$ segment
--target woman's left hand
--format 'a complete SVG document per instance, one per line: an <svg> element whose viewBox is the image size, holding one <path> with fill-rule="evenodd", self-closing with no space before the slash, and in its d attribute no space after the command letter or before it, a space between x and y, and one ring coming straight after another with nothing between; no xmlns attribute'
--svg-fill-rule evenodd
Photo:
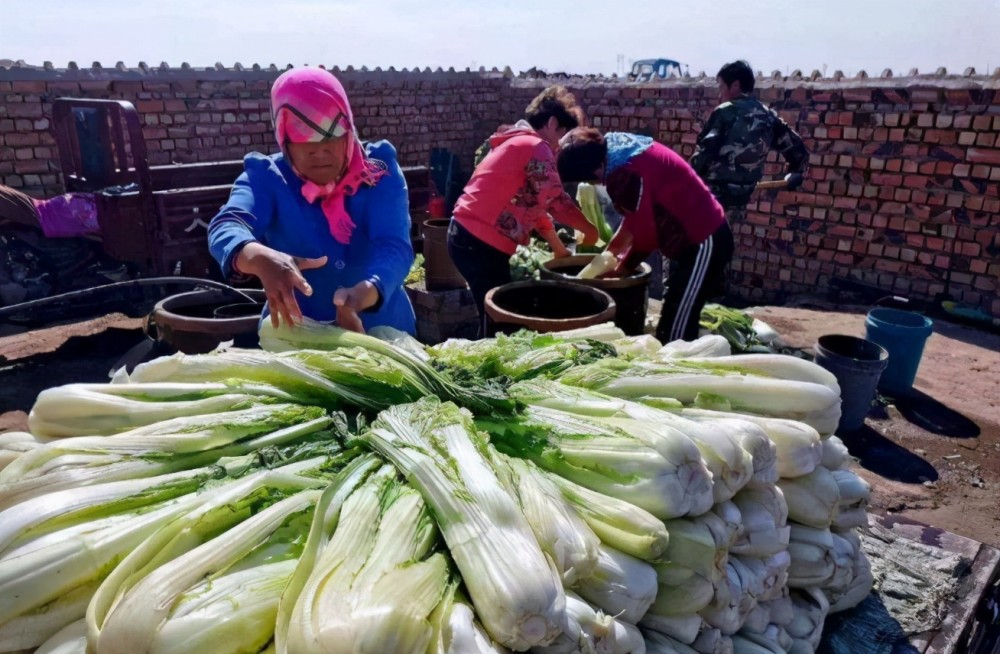
<svg viewBox="0 0 1000 654"><path fill-rule="evenodd" d="M359 313L375 305L379 299L379 292L376 286L369 281L365 280L351 287L337 289L333 298L333 303L337 308L336 322L341 328L360 333L364 333L364 328Z"/></svg>

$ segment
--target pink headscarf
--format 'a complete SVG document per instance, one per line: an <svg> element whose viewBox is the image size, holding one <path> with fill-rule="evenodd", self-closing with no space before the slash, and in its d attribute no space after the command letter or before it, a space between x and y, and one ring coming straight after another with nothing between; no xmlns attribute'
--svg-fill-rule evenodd
<svg viewBox="0 0 1000 654"><path fill-rule="evenodd" d="M320 68L296 68L282 74L275 81L271 89L271 109L275 124L275 134L279 145L284 152L286 144L320 142L327 138L345 136L350 139L347 151L346 171L339 180L323 185L316 184L295 171L303 180L302 195L311 203L319 199L333 236L340 243L348 243L355 225L345 208L345 197L355 193L362 184L374 185L386 172L385 164L368 159L355 132L352 112L343 86L331 73Z"/></svg>

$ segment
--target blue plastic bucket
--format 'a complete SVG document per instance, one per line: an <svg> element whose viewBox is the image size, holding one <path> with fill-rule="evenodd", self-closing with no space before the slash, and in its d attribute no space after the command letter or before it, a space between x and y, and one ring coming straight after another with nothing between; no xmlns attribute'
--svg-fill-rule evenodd
<svg viewBox="0 0 1000 654"><path fill-rule="evenodd" d="M917 313L879 307L870 310L866 319L866 339L884 347L889 352L889 362L881 377L878 388L886 393L899 395L908 393L912 388L927 338L932 334L933 321L925 316Z"/></svg>
<svg viewBox="0 0 1000 654"><path fill-rule="evenodd" d="M815 347L815 362L832 373L837 379L841 392L841 416L838 426L838 432L854 430L861 427L874 399L877 384L889 359L889 354L883 347L864 339L843 335L826 335L819 338Z"/></svg>

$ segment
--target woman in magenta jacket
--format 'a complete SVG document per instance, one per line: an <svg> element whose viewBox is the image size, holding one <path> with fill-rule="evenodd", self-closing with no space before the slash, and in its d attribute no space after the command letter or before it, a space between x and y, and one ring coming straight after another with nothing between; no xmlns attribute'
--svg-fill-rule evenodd
<svg viewBox="0 0 1000 654"><path fill-rule="evenodd" d="M602 134L593 128L577 128L562 139L558 162L559 175L563 181L604 184L616 208L623 216L623 222L607 248L618 260L617 276L631 270L656 250L672 262L656 336L662 342L697 339L701 311L708 298L723 291L727 269L734 252L733 236L722 207L688 163L669 148L646 136L617 132Z"/></svg>

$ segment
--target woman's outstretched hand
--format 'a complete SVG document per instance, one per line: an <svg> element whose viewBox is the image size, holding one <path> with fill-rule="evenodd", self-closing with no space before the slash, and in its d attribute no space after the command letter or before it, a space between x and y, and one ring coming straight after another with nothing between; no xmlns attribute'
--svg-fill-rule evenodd
<svg viewBox="0 0 1000 654"><path fill-rule="evenodd" d="M302 275L300 271L319 268L327 264L327 257L313 258L293 257L253 241L242 248L235 262L236 268L242 273L255 276L261 281L269 306L272 325L277 328L283 322L290 326L302 322L302 314L295 295L295 289L310 297L313 291L311 287Z"/></svg>
<svg viewBox="0 0 1000 654"><path fill-rule="evenodd" d="M376 286L367 280L350 287L337 289L334 295L333 302L337 309L336 323L341 327L354 332L364 333L364 328L359 313L375 305L379 299L379 292Z"/></svg>

